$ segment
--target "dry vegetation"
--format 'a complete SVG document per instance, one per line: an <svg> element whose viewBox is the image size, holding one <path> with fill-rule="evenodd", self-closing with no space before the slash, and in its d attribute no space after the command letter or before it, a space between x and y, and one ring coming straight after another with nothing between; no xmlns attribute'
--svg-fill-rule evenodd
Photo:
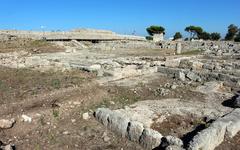
<svg viewBox="0 0 240 150"><path fill-rule="evenodd" d="M38 40L24 39L15 39L17 40L0 41L0 53L4 53L18 51L22 50L27 51L31 53L45 53L50 52L48 53L64 51L64 48L57 46L54 44L53 43L42 40Z"/></svg>

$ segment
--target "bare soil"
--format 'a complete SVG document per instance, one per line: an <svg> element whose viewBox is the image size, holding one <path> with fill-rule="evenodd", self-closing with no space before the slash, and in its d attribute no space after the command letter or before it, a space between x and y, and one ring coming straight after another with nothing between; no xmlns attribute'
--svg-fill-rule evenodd
<svg viewBox="0 0 240 150"><path fill-rule="evenodd" d="M0 53L4 53L20 51L23 50L34 54L35 53L48 53L61 52L65 50L65 49L54 44L53 43L42 40L38 40L24 39L13 39L15 40L1 41L0 42Z"/></svg>

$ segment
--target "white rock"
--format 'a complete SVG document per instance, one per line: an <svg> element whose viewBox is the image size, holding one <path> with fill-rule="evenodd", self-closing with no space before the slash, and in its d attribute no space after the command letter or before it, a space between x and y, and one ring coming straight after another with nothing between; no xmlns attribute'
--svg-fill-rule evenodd
<svg viewBox="0 0 240 150"><path fill-rule="evenodd" d="M86 120L90 119L89 113L87 112L83 114L82 117L85 121Z"/></svg>
<svg viewBox="0 0 240 150"><path fill-rule="evenodd" d="M106 142L110 141L110 137L108 136L106 132L104 132L102 137L104 142Z"/></svg>
<svg viewBox="0 0 240 150"><path fill-rule="evenodd" d="M14 145L9 144L5 146L1 149L4 150L14 150Z"/></svg>
<svg viewBox="0 0 240 150"><path fill-rule="evenodd" d="M144 148L149 149L153 149L159 146L160 146L162 137L163 137L160 133L154 130L150 129L144 129L144 130L141 137L140 138L140 143Z"/></svg>
<svg viewBox="0 0 240 150"><path fill-rule="evenodd" d="M24 122L32 123L30 122L32 122L32 118L26 115L23 115L21 116Z"/></svg>
<svg viewBox="0 0 240 150"><path fill-rule="evenodd" d="M235 136L240 130L240 109L235 109L235 110L221 118L212 123L208 128L198 133L193 139L190 143L189 150L200 150L198 149L205 150L213 150L225 140L223 139L227 137L231 138Z"/></svg>
<svg viewBox="0 0 240 150"><path fill-rule="evenodd" d="M15 123L15 119L8 120L4 119L1 119L0 122L0 128L3 129L7 129L11 128L14 124Z"/></svg>

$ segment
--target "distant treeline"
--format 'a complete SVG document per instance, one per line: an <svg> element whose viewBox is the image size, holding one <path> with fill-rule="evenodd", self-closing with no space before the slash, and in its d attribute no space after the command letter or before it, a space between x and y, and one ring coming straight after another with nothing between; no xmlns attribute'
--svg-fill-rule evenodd
<svg viewBox="0 0 240 150"><path fill-rule="evenodd" d="M210 33L206 32L203 28L199 26L194 26L192 25L185 28L185 31L189 33L189 38L184 39L186 40L199 39L216 41L220 40L222 38L220 33L216 32ZM232 24L228 26L228 30L226 35L223 40L230 41L240 42L240 28L237 26L233 24ZM151 40L153 35L156 34L165 34L165 28L161 26L157 26L153 25L154 26L151 26L146 29L148 33L150 36L145 37L149 40ZM183 39L181 38L183 37L182 34L180 32L176 32L174 36L173 35L173 40Z"/></svg>

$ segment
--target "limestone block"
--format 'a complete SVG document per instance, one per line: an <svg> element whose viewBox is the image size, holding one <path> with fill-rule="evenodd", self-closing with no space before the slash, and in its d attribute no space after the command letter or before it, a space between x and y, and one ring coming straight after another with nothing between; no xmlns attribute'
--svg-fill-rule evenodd
<svg viewBox="0 0 240 150"><path fill-rule="evenodd" d="M139 122L133 121L129 122L129 124L127 130L127 135L128 139L135 142L139 142L139 140L141 136L144 129L143 124Z"/></svg>
<svg viewBox="0 0 240 150"><path fill-rule="evenodd" d="M153 149L159 146L160 146L162 137L163 137L160 133L154 130L150 129L146 128L148 129L144 129L142 134L140 138L140 143L144 148L149 149Z"/></svg>

